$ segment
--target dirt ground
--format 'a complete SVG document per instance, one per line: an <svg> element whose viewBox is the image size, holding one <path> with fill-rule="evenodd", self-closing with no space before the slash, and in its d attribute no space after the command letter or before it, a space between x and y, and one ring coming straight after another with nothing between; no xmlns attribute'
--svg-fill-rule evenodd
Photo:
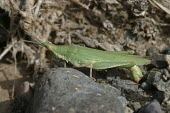
<svg viewBox="0 0 170 113"><path fill-rule="evenodd" d="M0 99L0 109L1 113L11 113L10 109L10 105L13 99L14 91L14 87L17 85L22 83L22 82L27 80L28 81L30 79L28 74L27 73L23 73L20 71L19 70L15 65L16 64L10 63L0 63L0 96L1 94Z"/></svg>

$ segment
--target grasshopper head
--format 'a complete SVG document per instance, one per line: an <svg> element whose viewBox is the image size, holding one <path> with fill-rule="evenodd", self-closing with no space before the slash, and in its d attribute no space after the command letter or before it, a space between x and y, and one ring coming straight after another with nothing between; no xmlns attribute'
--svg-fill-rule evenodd
<svg viewBox="0 0 170 113"><path fill-rule="evenodd" d="M45 47L49 50L52 50L52 48L51 48L53 44L50 42L42 42L41 45Z"/></svg>
<svg viewBox="0 0 170 113"><path fill-rule="evenodd" d="M46 47L52 44L51 42L42 42L39 44L43 46Z"/></svg>

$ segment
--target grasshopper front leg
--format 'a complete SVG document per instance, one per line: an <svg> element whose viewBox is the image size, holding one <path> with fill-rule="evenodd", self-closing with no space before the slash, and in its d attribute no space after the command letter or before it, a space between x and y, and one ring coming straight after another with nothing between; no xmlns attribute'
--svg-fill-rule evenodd
<svg viewBox="0 0 170 113"><path fill-rule="evenodd" d="M132 71L132 76L134 80L134 81L138 83L143 77L144 75L142 73L141 68L140 70L139 66L135 65L132 67L130 67L131 73Z"/></svg>

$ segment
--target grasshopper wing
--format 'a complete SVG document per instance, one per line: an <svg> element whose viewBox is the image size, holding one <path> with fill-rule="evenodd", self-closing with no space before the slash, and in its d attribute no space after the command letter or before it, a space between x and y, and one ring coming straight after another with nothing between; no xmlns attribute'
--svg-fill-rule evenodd
<svg viewBox="0 0 170 113"><path fill-rule="evenodd" d="M123 67L130 66L134 66L135 64L131 62L95 62L97 63L93 63L92 66L93 69L104 69L116 67Z"/></svg>

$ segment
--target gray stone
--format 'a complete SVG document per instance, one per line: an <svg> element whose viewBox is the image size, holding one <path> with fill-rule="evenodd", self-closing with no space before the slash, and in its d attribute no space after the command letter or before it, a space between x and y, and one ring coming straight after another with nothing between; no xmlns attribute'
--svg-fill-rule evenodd
<svg viewBox="0 0 170 113"><path fill-rule="evenodd" d="M136 83L130 80L126 80L114 79L113 77L109 77L108 76L107 81L112 84L112 86L116 87L117 89L121 90L122 94L127 96L125 97L129 99L127 100L131 100L135 101L141 98L143 94L143 91L140 87L139 89L139 85Z"/></svg>
<svg viewBox="0 0 170 113"><path fill-rule="evenodd" d="M151 63L156 67L162 69L168 67L167 61L166 60L166 56L168 56L163 54L160 54L152 56L152 62Z"/></svg>
<svg viewBox="0 0 170 113"><path fill-rule="evenodd" d="M170 55L170 46L166 48L163 52L163 54L165 54Z"/></svg>
<svg viewBox="0 0 170 113"><path fill-rule="evenodd" d="M163 74L160 72L155 72L157 71L153 72L150 72L149 76L147 77L147 81L148 83L153 85L154 86L160 91L170 91L170 80L168 80L168 81L164 79Z"/></svg>
<svg viewBox="0 0 170 113"><path fill-rule="evenodd" d="M136 93L139 89L138 85L136 85L138 84L130 80L124 80L116 79L112 77L107 77L107 81L113 83L111 84L120 90L127 90L129 92L135 92Z"/></svg>
<svg viewBox="0 0 170 113"><path fill-rule="evenodd" d="M127 104L128 102L126 98L122 96L119 96L118 98L121 102L124 108L125 110L127 106Z"/></svg>
<svg viewBox="0 0 170 113"><path fill-rule="evenodd" d="M36 85L35 88L33 107L33 113L86 113L124 113L124 109L123 106L118 97L120 96L120 91L117 89L111 86L107 85L102 85L94 82L93 80L82 73L74 69L64 68L59 68L55 69L52 69L44 74L40 79Z"/></svg>
<svg viewBox="0 0 170 113"><path fill-rule="evenodd" d="M162 113L161 107L159 102L157 100L153 100L151 103L141 108L141 110L137 113Z"/></svg>

